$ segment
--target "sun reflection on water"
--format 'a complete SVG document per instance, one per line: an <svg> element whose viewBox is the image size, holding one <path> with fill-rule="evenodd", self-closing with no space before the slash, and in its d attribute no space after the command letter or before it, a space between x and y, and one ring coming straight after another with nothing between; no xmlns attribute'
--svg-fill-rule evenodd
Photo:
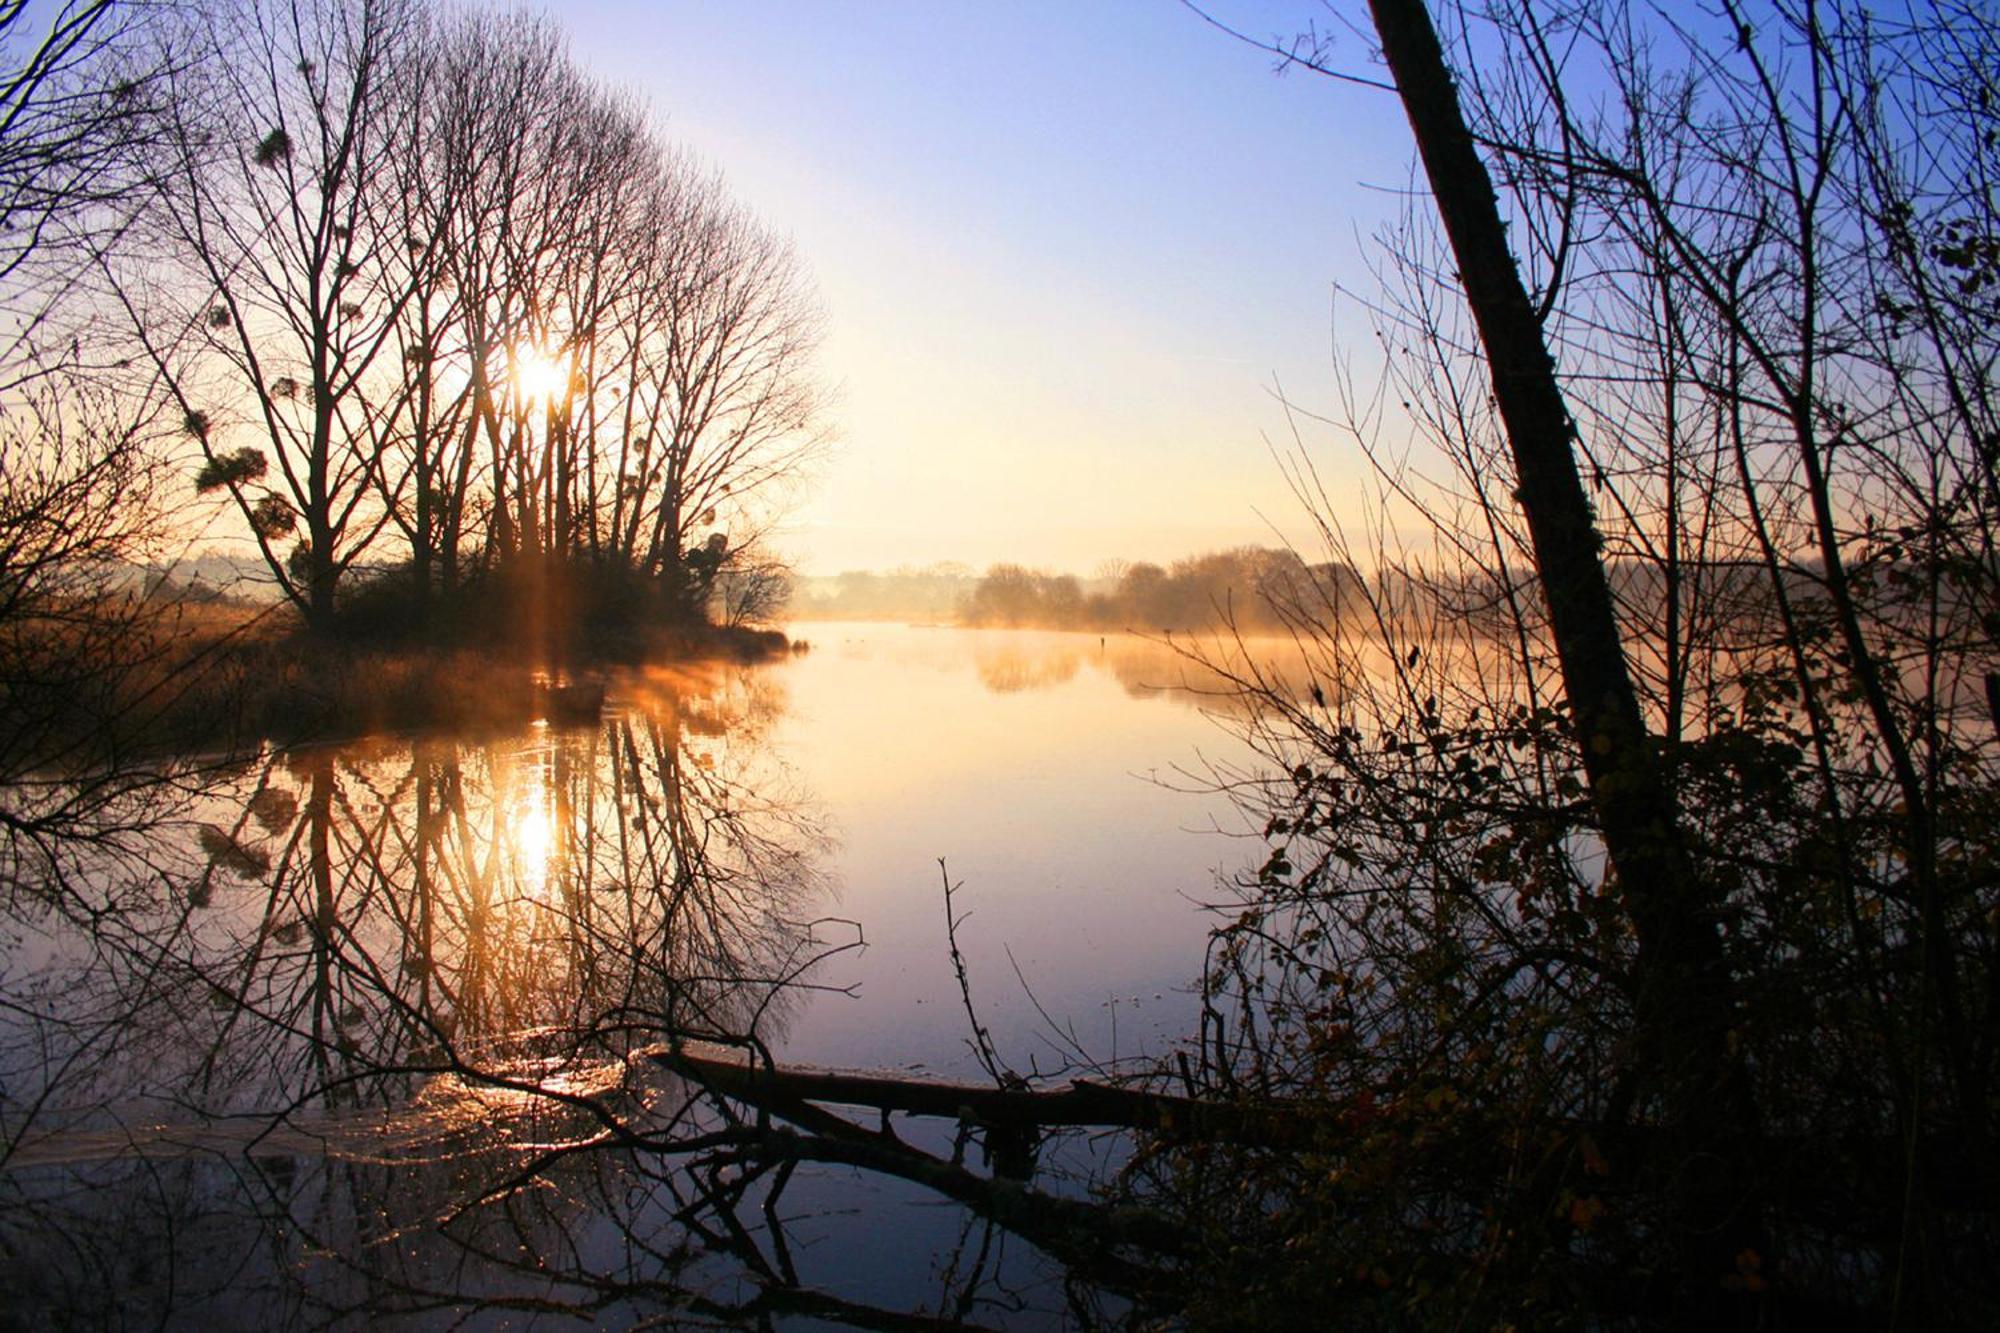
<svg viewBox="0 0 2000 1333"><path fill-rule="evenodd" d="M515 861L524 888L531 896L542 897L547 890L553 844L553 828L547 793L539 782L522 793L514 825Z"/></svg>
<svg viewBox="0 0 2000 1333"><path fill-rule="evenodd" d="M507 829L519 891L526 896L538 900L546 898L556 867L558 831L554 805L554 777L549 737L546 729L538 724L534 729L535 742L519 753L511 774L512 798L506 803L511 812Z"/></svg>

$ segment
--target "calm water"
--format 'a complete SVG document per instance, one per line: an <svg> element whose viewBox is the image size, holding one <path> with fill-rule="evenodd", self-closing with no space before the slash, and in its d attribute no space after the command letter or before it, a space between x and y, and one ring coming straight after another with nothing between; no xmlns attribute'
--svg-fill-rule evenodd
<svg viewBox="0 0 2000 1333"><path fill-rule="evenodd" d="M1187 692L1159 689L1182 680L1182 665L1171 653L1131 640L1020 631L807 624L794 629L814 650L772 671L790 706L773 731L773 748L823 801L837 840L828 860L840 913L863 923L868 949L832 961L822 978L858 986L854 998L828 997L805 1007L786 1042L801 1058L836 1065L916 1065L963 1078L978 1072L965 1046L966 1023L947 955L938 859L946 861L963 921L959 934L980 1013L1013 1063L1048 1068L1069 1054L1034 1009L1037 1000L1093 1058L1106 1061L1157 1052L1193 1027L1188 987L1199 974L1205 927L1199 904L1216 901L1216 875L1249 859L1227 801L1198 793L1209 761L1240 756L1240 744Z"/></svg>
<svg viewBox="0 0 2000 1333"><path fill-rule="evenodd" d="M812 650L768 666L655 669L618 677L601 723L474 738L391 737L261 756L202 776L195 792L148 814L137 835L74 855L70 896L20 904L6 928L0 1110L7 1153L0 1293L55 1322L441 1323L447 1311L502 1325L579 1304L614 1323L692 1309L723 1321L869 1321L854 1311L927 1311L1015 1326L1072 1322L1078 1297L1043 1254L910 1183L850 1168L809 1165L775 1177L727 1144L735 1112L662 1072L648 1054L666 1029L763 1044L781 1061L982 1080L949 954L939 860L948 868L972 996L1003 1064L1022 1074L1101 1073L1163 1054L1193 1029L1208 902L1256 850L1227 801L1205 789L1210 765L1243 763L1244 748L1173 652L1114 637L825 624L792 627ZM1102 1137L1050 1145L1036 1187L1076 1196L1123 1151ZM902 1121L911 1142L950 1156L950 1127Z"/></svg>

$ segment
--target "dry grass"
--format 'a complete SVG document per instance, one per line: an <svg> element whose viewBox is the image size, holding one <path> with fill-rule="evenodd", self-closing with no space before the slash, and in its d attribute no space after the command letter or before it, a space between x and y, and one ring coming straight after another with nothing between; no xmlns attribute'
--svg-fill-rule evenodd
<svg viewBox="0 0 2000 1333"><path fill-rule="evenodd" d="M400 646L390 649L306 634L288 610L221 602L118 605L74 605L16 628L6 647L19 670L10 671L14 762L84 767L115 755L234 752L264 743L284 744L415 730L475 733L516 728L536 716L535 663L524 654L467 647ZM647 661L756 660L789 650L783 635L693 627L647 635Z"/></svg>
<svg viewBox="0 0 2000 1333"><path fill-rule="evenodd" d="M262 642L244 642L215 656L187 693L176 743L181 747L238 746L259 741L282 743L418 729L473 731L517 726L533 717L532 673L527 665L468 650L405 649L388 652L320 643L300 635L285 635Z"/></svg>

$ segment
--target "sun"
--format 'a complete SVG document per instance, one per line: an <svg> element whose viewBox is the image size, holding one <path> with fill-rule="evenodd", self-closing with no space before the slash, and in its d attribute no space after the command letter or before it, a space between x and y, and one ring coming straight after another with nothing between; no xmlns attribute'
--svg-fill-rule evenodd
<svg viewBox="0 0 2000 1333"><path fill-rule="evenodd" d="M567 358L546 352L537 347L529 345L516 348L512 357L512 373L517 390L524 398L539 402L546 402L563 395L569 383L570 376Z"/></svg>

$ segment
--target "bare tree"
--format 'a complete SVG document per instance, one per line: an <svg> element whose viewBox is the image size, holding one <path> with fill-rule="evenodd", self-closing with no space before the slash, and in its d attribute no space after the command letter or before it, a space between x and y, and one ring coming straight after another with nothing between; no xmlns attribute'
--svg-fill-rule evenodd
<svg viewBox="0 0 2000 1333"><path fill-rule="evenodd" d="M1606 855L1634 931L1635 1036L1655 1070L1671 1137L1660 1178L1678 1180L1684 1300L1701 1309L1721 1300L1740 1253L1767 1247L1754 1210L1741 1196L1757 1119L1743 1068L1726 1044L1737 1007L1708 881L1685 855L1680 817L1632 684L1597 530L1572 441L1576 429L1535 311L1511 254L1489 176L1475 149L1423 0L1371 0L1371 13L1412 129L1475 324L1518 483L1516 496L1530 536L1533 566L1548 613L1563 688Z"/></svg>
<svg viewBox="0 0 2000 1333"><path fill-rule="evenodd" d="M437 558L451 583L465 561L459 547L478 528L480 563L490 569L571 565L649 580L698 605L715 531L727 562L754 562L771 520L825 440L810 360L818 338L818 316L790 251L728 199L717 177L659 139L637 106L584 78L545 22L480 19L441 26L433 52L420 179L412 183L438 256L435 283L448 313L420 339L433 393L463 404L450 429L422 432L425 454L452 462L418 469L418 507L437 516Z"/></svg>
<svg viewBox="0 0 2000 1333"><path fill-rule="evenodd" d="M153 217L162 253L177 278L164 288L129 268L122 276L122 296L148 357L167 381L204 461L197 488L225 492L239 509L280 589L317 628L330 624L338 582L387 522L377 485L387 452L409 429L409 383L398 364L398 330L429 273L406 260L411 242L392 164L412 149L415 108L405 76L418 49L419 10L399 0L329 1L305 7L250 5L206 17L202 58L172 85L172 170L158 193Z"/></svg>
<svg viewBox="0 0 2000 1333"><path fill-rule="evenodd" d="M1992 785L1991 368L1991 15L1968 6L1919 6L1890 18L1853 5L1733 5L1696 17L1613 4L1449 6L1422 6L1372 5L1388 65L1414 124L1442 234L1420 213L1389 241L1379 327L1388 353L1385 392L1352 397L1341 428L1378 463L1380 528L1350 544L1307 462L1294 475L1336 551L1377 572L1347 612L1298 598L1292 613L1321 670L1304 696L1238 670L1267 711L1253 733L1283 767L1259 797L1274 853L1249 887L1254 910L1217 939L1210 1058L1220 1081L1311 1096L1335 1086L1393 1149L1353 1175L1402 1182L1371 1197L1337 1186L1298 1195L1304 1248L1397 1255L1443 1319L1552 1299L1647 1318L1729 1302L1836 1307L1895 1325L1977 1324L1991 1290L1964 1258L1989 1240L1982 1192L1944 1184L1991 1179L1991 911ZM1423 1232L1468 1201L1509 1222L1493 1230ZM1600 1262L1674 1277L1620 1295L1602 1287ZM1276 42L1285 58L1332 70L1335 47ZM1356 1218L1342 1241L1304 1221L1307 1207ZM1389 443L1409 425L1423 444L1408 455Z"/></svg>
<svg viewBox="0 0 2000 1333"><path fill-rule="evenodd" d="M149 410L143 396L120 404L103 384L79 374L84 360L105 355L80 311L76 281L93 251L116 242L150 162L143 150L170 61L142 58L138 15L99 0L35 15L24 2L0 5L0 306L19 321L0 353L0 624L19 635L24 621L65 608L81 622L98 598L108 568L143 551L157 520L149 492L154 470L145 442ZM18 669L7 674L18 687L33 683L37 673Z"/></svg>
<svg viewBox="0 0 2000 1333"><path fill-rule="evenodd" d="M93 272L92 255L116 243L140 205L143 183L155 163L151 148L166 79L180 63L174 47L150 40L154 25L146 7L103 0L74 0L43 14L20 0L0 5L0 209L0 299L19 323L10 333L4 386L11 388L27 377L75 367L85 356L80 282Z"/></svg>
<svg viewBox="0 0 2000 1333"><path fill-rule="evenodd" d="M113 355L93 321L92 258L120 245L155 162L149 149L165 82L178 67L170 45L155 43L146 11L107 3L69 4L41 12L12 2L0 6L0 308L15 319L0 349L0 712L0 775L14 787L0 821L24 842L12 850L44 865L59 835L87 830L104 794L131 780L122 770L79 786L73 774L117 756L120 738L141 729L147 699L157 704L170 629L146 599L132 563L163 551L165 527L158 504L160 398L142 386L131 393L104 372Z"/></svg>

